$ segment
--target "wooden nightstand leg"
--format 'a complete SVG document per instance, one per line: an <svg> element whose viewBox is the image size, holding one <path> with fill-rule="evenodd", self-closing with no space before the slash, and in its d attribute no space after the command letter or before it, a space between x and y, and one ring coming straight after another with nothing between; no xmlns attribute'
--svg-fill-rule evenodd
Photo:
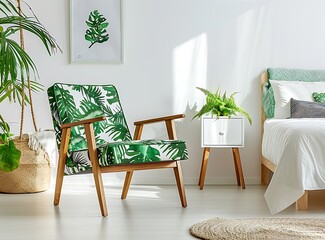
<svg viewBox="0 0 325 240"><path fill-rule="evenodd" d="M207 146L205 149L204 147L203 154L201 168L200 174L199 181L198 185L200 186L200 190L203 190L205 178L206 172L208 161L210 150L209 146L208 148Z"/></svg>
<svg viewBox="0 0 325 240"><path fill-rule="evenodd" d="M245 189L245 184L242 168L240 157L239 150L238 148L232 148L233 155L234 159L236 172L237 181L238 183L238 177L239 175L240 184L242 187L242 189Z"/></svg>
<svg viewBox="0 0 325 240"><path fill-rule="evenodd" d="M233 157L235 168L236 175L237 185L240 186L241 186L239 173L238 166L236 159L236 155L235 155L234 151L232 151L233 155Z"/></svg>

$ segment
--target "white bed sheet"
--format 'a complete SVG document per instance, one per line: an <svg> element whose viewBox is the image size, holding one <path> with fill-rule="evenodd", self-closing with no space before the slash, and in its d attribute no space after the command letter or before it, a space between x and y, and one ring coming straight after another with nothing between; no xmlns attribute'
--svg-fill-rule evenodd
<svg viewBox="0 0 325 240"><path fill-rule="evenodd" d="M264 131L262 145L262 155L267 159L271 161L277 165L276 170L268 187L265 194L265 198L272 214L278 213L288 207L302 196L305 190L316 190L325 189L325 119L312 119L269 119L264 122Z"/></svg>

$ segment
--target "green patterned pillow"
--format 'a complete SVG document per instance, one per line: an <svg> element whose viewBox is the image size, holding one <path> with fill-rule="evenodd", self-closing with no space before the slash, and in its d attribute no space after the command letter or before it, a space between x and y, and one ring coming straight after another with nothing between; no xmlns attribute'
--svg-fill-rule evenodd
<svg viewBox="0 0 325 240"><path fill-rule="evenodd" d="M274 68L269 68L267 69L269 80L295 81L312 82L321 82L325 81L325 70L312 70L296 69ZM275 103L273 91L271 85L268 81L263 87L262 102L264 113L267 118L273 118L274 116Z"/></svg>
<svg viewBox="0 0 325 240"><path fill-rule="evenodd" d="M262 99L262 103L265 116L268 118L273 118L274 116L275 102L274 97L273 90L270 84L270 83L267 82L263 87Z"/></svg>
<svg viewBox="0 0 325 240"><path fill-rule="evenodd" d="M322 93L314 92L312 95L315 101L318 102L325 103L325 93Z"/></svg>

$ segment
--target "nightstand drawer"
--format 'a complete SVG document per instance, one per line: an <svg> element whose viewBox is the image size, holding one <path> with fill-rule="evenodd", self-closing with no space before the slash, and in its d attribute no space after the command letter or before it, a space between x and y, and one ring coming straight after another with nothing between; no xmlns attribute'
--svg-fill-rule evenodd
<svg viewBox="0 0 325 240"><path fill-rule="evenodd" d="M202 135L201 133L202 139L202 147L240 147L244 146L244 132L243 117L234 117L230 118L226 117L215 118L209 117L203 117L202 120Z"/></svg>

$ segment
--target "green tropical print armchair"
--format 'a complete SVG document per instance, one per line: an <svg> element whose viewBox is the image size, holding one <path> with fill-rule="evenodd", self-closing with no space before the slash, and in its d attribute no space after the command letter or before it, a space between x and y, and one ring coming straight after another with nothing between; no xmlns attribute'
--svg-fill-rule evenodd
<svg viewBox="0 0 325 240"><path fill-rule="evenodd" d="M64 124L97 117L101 116L105 116L106 120L94 123L93 125L98 154L99 165L102 167L121 164L131 164L157 162L167 160L183 160L188 159L188 152L184 141L178 140L132 140L132 139L122 108L116 88L112 85L80 85L57 83L48 89L49 102L58 146L60 150L61 138L61 125ZM73 174L91 170L91 162L89 158L88 148L84 128L80 125L71 128L71 133L66 162L65 167L65 174Z"/></svg>

